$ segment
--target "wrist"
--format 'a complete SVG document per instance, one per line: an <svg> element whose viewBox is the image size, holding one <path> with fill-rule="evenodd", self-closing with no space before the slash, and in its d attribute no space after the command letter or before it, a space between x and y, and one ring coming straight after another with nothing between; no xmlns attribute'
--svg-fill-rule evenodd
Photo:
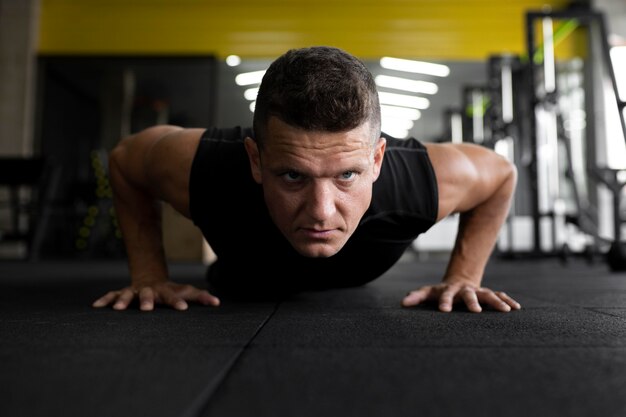
<svg viewBox="0 0 626 417"><path fill-rule="evenodd" d="M448 285L468 286L478 288L481 286L481 280L476 278L465 275L455 274L446 274L443 279L442 282Z"/></svg>

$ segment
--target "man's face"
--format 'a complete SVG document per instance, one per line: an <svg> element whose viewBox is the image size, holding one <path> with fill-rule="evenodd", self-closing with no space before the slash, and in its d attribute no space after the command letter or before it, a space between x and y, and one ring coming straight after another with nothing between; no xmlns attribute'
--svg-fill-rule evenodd
<svg viewBox="0 0 626 417"><path fill-rule="evenodd" d="M373 183L378 177L384 154L385 142L382 138L372 148L371 133L368 122L348 132L335 133L306 131L289 125L274 117L270 117L267 129L267 138L261 153L252 139L245 139L254 179L263 186L265 200L271 217L281 232L300 254L310 257L328 257L337 253L345 244L355 230L371 201Z"/></svg>

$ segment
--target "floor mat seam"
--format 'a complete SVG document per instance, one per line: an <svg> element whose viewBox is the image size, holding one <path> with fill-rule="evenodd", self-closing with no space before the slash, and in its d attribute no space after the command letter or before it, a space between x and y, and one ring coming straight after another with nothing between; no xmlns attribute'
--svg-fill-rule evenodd
<svg viewBox="0 0 626 417"><path fill-rule="evenodd" d="M220 374L215 383L211 384L198 396L196 401L187 410L181 417L201 417L208 406L214 394L228 377L243 355L250 347L258 335L275 314L280 306L281 302L278 302L271 313L264 319L246 343L234 356Z"/></svg>

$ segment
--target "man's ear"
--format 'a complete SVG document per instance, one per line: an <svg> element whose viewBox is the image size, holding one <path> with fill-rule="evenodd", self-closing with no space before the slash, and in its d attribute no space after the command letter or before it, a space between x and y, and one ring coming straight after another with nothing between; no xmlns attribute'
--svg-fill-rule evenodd
<svg viewBox="0 0 626 417"><path fill-rule="evenodd" d="M374 181L376 181L379 177L384 157L386 146L386 140L384 137L380 137L375 146L374 153Z"/></svg>
<svg viewBox="0 0 626 417"><path fill-rule="evenodd" d="M261 168L260 155L257 143L250 137L246 137L244 140L244 144L248 155L252 175L255 181L260 184L262 183L262 175Z"/></svg>

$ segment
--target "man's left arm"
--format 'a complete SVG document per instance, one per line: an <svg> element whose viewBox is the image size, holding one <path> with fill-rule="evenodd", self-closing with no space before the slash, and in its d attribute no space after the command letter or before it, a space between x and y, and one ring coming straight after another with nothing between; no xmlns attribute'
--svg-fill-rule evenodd
<svg viewBox="0 0 626 417"><path fill-rule="evenodd" d="M438 221L454 213L460 213L460 219L458 233L442 283L423 287L408 294L402 301L403 306L414 306L426 300L438 300L439 310L446 312L451 312L454 302L464 302L468 309L473 312L483 311L481 305L488 305L497 310L505 312L522 307L517 302L503 292L492 290L481 286L484 270L496 243L500 229L507 217L516 186L517 176L515 166L493 151L481 146L469 144L428 144L427 148L436 174L439 191L439 202Z"/></svg>

